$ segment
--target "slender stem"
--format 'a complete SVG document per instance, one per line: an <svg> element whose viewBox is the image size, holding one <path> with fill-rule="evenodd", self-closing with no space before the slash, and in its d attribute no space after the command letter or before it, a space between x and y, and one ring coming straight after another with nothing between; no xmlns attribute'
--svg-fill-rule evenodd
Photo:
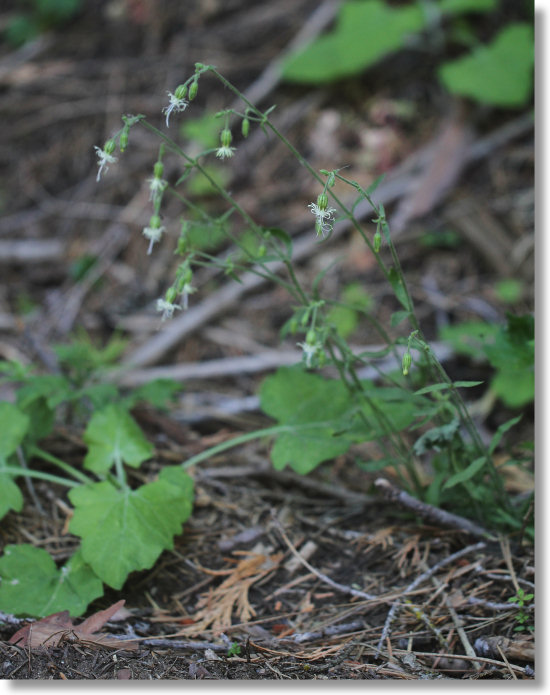
<svg viewBox="0 0 550 695"><path fill-rule="evenodd" d="M80 471L51 454L34 445L29 452L31 455L46 461L60 468L77 480L84 484L90 484L93 480Z"/></svg>
<svg viewBox="0 0 550 695"><path fill-rule="evenodd" d="M80 483L58 476L44 472L27 469L11 466L5 466L2 470L2 472L10 474L16 477L32 478L44 480L71 488L78 487ZM88 480L87 482L92 482Z"/></svg>

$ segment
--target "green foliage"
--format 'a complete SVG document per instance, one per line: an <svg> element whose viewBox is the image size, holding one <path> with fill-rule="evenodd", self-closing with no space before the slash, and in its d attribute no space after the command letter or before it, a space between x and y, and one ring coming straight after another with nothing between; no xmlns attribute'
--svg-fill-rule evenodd
<svg viewBox="0 0 550 695"><path fill-rule="evenodd" d="M7 546L0 560L0 610L7 611L16 615L27 615L42 617L58 611L67 610L74 616L82 615L89 603L103 594L103 583L83 560L80 551L76 552L62 568L58 569L53 559L45 550L26 544Z"/></svg>
<svg viewBox="0 0 550 695"><path fill-rule="evenodd" d="M104 474L116 463L122 461L132 467L136 468L153 455L153 447L146 439L139 427L124 407L115 405L109 405L102 410L95 412L91 418L84 434L84 441L89 449L84 461L84 467L98 474Z"/></svg>
<svg viewBox="0 0 550 695"><path fill-rule="evenodd" d="M534 53L534 39L532 26L522 23L506 26L489 45L480 45L470 54L442 65L439 70L440 79L450 92L473 99L481 103L502 107L521 107L526 103L532 93Z"/></svg>
<svg viewBox="0 0 550 695"><path fill-rule="evenodd" d="M502 302L508 304L514 304L520 300L523 294L523 284L521 281L511 278L510 278L500 281L495 284L495 293Z"/></svg>
<svg viewBox="0 0 550 695"><path fill-rule="evenodd" d="M105 349L96 349L86 340L69 345L57 347L57 352L66 373L57 375L36 375L18 363L0 363L3 379L21 383L16 393L16 404L0 402L0 418L3 430L0 440L0 518L11 510L23 510L23 495L16 482L17 478L34 477L70 487L69 497L75 508L69 531L82 538L82 545L61 569L46 551L26 545L8 546L0 560L0 610L39 617L61 610L69 610L74 616L83 613L89 603L103 593L103 582L119 589L131 571L150 568L163 550L173 547L173 536L179 533L192 508L193 481L180 467L163 468L157 479L133 489L126 481L126 467L137 468L153 455L153 448L128 410L137 402L148 402L164 407L180 386L166 380L152 382L123 397L114 385L97 381L99 373L120 354L119 346L112 344ZM82 420L89 420L83 436L89 451L78 469L41 450L37 443L53 430L59 408L76 405L82 413ZM41 469L40 460L70 476L63 478ZM25 468L18 461L17 452L28 462ZM94 473L98 481L83 471ZM95 404L98 408L88 417Z"/></svg>
<svg viewBox="0 0 550 695"><path fill-rule="evenodd" d="M301 367L280 368L276 374L266 378L262 384L260 391L261 409L280 423L288 427L288 431L280 434L271 452L271 457L274 467L280 470L289 464L297 473L306 474L322 462L347 452L351 442L337 433L348 426L350 413L349 395L344 385L338 381L328 381L317 375L305 372Z"/></svg>
<svg viewBox="0 0 550 695"><path fill-rule="evenodd" d="M21 13L16 13L9 22L5 30L5 36L9 43L15 46L19 46L52 28L58 27L75 16L79 12L82 5L82 0L19 0L18 4L21 8Z"/></svg>
<svg viewBox="0 0 550 695"><path fill-rule="evenodd" d="M341 337L348 338L356 329L359 323L361 313L367 312L373 308L373 301L371 297L358 282L350 284L343 290L342 303L332 307L327 316L327 321L333 324Z"/></svg>
<svg viewBox="0 0 550 695"><path fill-rule="evenodd" d="M484 356L497 371L490 382L492 391L509 407L519 408L533 401L534 395L534 318L530 316L515 316L508 314L506 325L502 326L480 322L467 323L445 328L441 331L441 338L452 344L456 351L478 359Z"/></svg>
<svg viewBox="0 0 550 695"><path fill-rule="evenodd" d="M193 494L193 480L179 467L169 467L162 470L157 481L140 486L136 491L128 488L119 489L109 482L101 482L72 489L68 496L76 509L68 530L82 538L82 555L101 579L113 588L120 589L131 571L151 568L163 549L173 548L173 536L181 532L182 525L191 513Z"/></svg>
<svg viewBox="0 0 550 695"><path fill-rule="evenodd" d="M493 11L499 6L497 0L441 0L438 4L417 2L395 6L381 0L347 0L340 8L336 25L331 31L315 40L309 45L288 57L283 64L283 77L289 81L312 84L330 83L343 78L358 75L386 56L404 49L413 36L417 42L423 30L430 31L430 23L439 14L440 18L455 19L462 15ZM506 25L489 45L474 45L471 52L455 60L443 63L438 69L440 80L451 93L472 98L482 103L506 108L522 106L528 101L532 88L532 72L534 57L534 43L532 26L524 23ZM460 33L462 44L467 33L469 44L476 44L475 33L463 24ZM450 37L459 37L459 26L451 23Z"/></svg>
<svg viewBox="0 0 550 695"><path fill-rule="evenodd" d="M530 605L534 598L534 593L526 593L523 589L519 588L515 596L509 598L508 602L515 605L518 609L518 612L515 619L518 624L514 629L514 632L519 632L526 631L533 632L535 627L531 623L531 617L524 609Z"/></svg>
<svg viewBox="0 0 550 695"><path fill-rule="evenodd" d="M320 37L299 53L289 56L283 64L283 77L290 81L305 83L326 83L357 74L386 55L401 48L408 34L420 31L424 25L424 15L419 5L395 8L390 7L380 0L351 0L342 4L335 29L327 35Z"/></svg>

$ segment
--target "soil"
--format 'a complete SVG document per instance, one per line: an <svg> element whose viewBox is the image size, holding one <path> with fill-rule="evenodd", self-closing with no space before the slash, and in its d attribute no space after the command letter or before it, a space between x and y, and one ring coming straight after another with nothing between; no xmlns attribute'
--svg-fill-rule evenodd
<svg viewBox="0 0 550 695"><path fill-rule="evenodd" d="M292 303L284 290L265 284L243 295L164 348L151 341L169 331L154 311L178 262L172 251L182 207L174 198L166 203L167 240L148 257L141 231L151 215L147 186L159 144L146 130L132 129L128 149L97 184L94 145L101 145L120 125L120 114L144 113L161 128L166 94L192 73L195 61L213 64L242 91L259 81L261 108L277 104L273 119L316 169L346 164L349 178L369 182L384 172L397 193L389 194L388 217L395 220L400 257L426 336L437 343L440 326L467 320L501 321L509 310L521 315L533 311L533 129L522 112L485 109L454 100L435 79L431 51L406 51L388 59L360 77L316 88L269 80L265 75L303 26L310 25L320 3L305 0L259 3L247 0L174 1L108 0L82 3L77 16L17 50L4 45L0 53L0 115L3 125L0 177L0 358L57 369L52 346L84 332L99 345L120 334L127 340L124 358L135 365L124 378L129 387L158 373L183 379L186 388L168 413L140 407L133 414L155 445L155 457L138 474L146 477L232 437L269 424L254 399L263 378L273 370L273 357L295 349L295 339L280 336ZM270 467L268 442L254 442L199 464L192 471L196 486L194 511L172 551L164 552L152 570L132 574L120 592L110 589L88 608L87 616L125 599L124 610L105 625L108 634L134 640L133 648L109 648L66 635L56 647L32 649L8 641L27 621L3 614L0 623L0 676L5 679L100 679L303 680L534 679L534 637L530 630L518 631L517 611L505 606L519 586L530 592L534 584L534 548L524 534L483 540L458 525L446 525L381 496L373 483L379 475L398 485L390 469L371 474L357 467L353 455L341 456L304 477ZM317 188L289 161L281 145L259 132L234 142L240 154L222 173L231 192L261 225L286 229L297 244L312 231L307 203L317 198ZM340 265L326 275L324 289L338 297L353 282L366 287L384 326L397 308L360 239L348 230L306 252L296 269L306 284L337 259ZM61 563L79 541L66 532L68 504L64 489L38 482L25 490L25 508L2 519L0 546L19 542L36 543ZM451 149L442 174L418 203L421 214L410 220L400 206L420 174L409 165L416 153L446 137ZM42 447L69 462L83 459L82 427L72 422L61 424ZM476 423L485 439L517 412L484 398L483 388L470 395L478 407ZM228 107L231 97L212 80L204 79L189 112L196 116ZM450 354L444 363L453 379L487 380L488 366ZM203 270L190 305L201 308L212 293L222 301L225 280ZM523 18L515 2L503 2L499 13L479 18L480 31L490 34L495 23ZM510 492L527 495L532 486L531 472L510 472L505 481ZM511 307L496 290L497 282L510 277L521 281L521 295ZM225 211L208 189L194 190L196 200L218 215ZM526 407L517 441L533 439L533 411ZM352 338L360 346L378 342L370 326L359 326ZM19 3L5 2L0 18L5 23ZM11 399L10 384L2 384L0 399ZM174 182L179 173L169 161L166 175ZM256 367L234 360L257 355ZM366 447L359 453L367 461L374 451Z"/></svg>

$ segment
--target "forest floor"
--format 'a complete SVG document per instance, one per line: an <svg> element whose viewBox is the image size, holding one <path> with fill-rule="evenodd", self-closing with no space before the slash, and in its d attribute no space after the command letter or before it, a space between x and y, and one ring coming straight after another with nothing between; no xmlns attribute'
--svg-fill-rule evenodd
<svg viewBox="0 0 550 695"><path fill-rule="evenodd" d="M348 165L347 177L368 183L384 172L380 191L425 334L437 344L440 325L469 320L503 321L508 310L524 314L533 311L534 133L529 112L476 109L453 100L434 79L432 62L423 54L403 51L360 77L315 89L281 82L276 62L303 27L319 33L334 15L336 3L299 0L262 3L243 0L182 2L112 1L84 3L78 18L16 51L4 46L0 55L0 197L0 358L56 369L52 346L84 333L101 345L116 335L126 338L124 386L129 388L159 376L180 380L185 388L169 413L140 407L133 413L155 446L155 459L143 468L146 475L269 422L259 411L256 395L262 379L277 367L301 360L294 339L279 335L290 314L290 300L284 289L263 283L228 298L229 279L199 273L189 312L161 325L154 307L177 263L171 243L159 244L149 257L141 231L151 217L147 186L159 145L147 132L133 129L128 150L97 184L94 145L101 145L120 125L120 114L144 113L161 127L166 94L192 73L195 61L212 64L264 109L275 103L274 121L317 169ZM271 468L266 442L253 442L194 467L195 508L173 550L165 552L152 570L132 574L120 592L110 589L90 606L88 616L124 599L124 607L106 623L109 634L131 640L117 649L67 635L57 646L35 649L8 642L27 621L14 617L0 622L0 677L7 679L533 679L534 639L530 632L517 632L517 612L506 605L520 587L530 592L534 582L534 548L524 537L483 539L463 529L428 521L378 494L372 483L381 474L394 483L391 471L364 473L347 454L305 476ZM261 225L288 230L301 254L297 271L306 283L336 260L340 261L324 280L336 297L353 282L364 286L387 324L396 308L367 248L351 230L337 227L328 245L317 243L308 206L319 191L288 158L280 144L259 131L236 143L239 155L220 172L236 198ZM78 540L66 532L68 504L63 489L36 482L21 513L12 512L1 521L0 544L33 542L61 561L70 555ZM59 426L47 442L48 451L69 461L81 460L84 448L79 427ZM229 95L212 81L203 78L193 110L215 112L228 106ZM488 366L444 352L445 366L455 379L487 379ZM476 422L487 438L515 413L493 400ZM522 281L522 295L511 308L494 289L497 281L512 277ZM510 492L528 493L532 477L510 470L505 481ZM196 199L212 211L224 212L208 190L195 190ZM361 346L377 342L369 327L358 327L352 339ZM533 439L533 411L527 408L519 439ZM179 203L172 199L163 212L166 220L179 220ZM10 398L9 385L3 384L0 398Z"/></svg>

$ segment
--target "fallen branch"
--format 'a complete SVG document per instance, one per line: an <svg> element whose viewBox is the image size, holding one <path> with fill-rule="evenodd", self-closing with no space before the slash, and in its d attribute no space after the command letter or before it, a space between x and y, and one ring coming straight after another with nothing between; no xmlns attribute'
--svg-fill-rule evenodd
<svg viewBox="0 0 550 695"><path fill-rule="evenodd" d="M489 540L495 540L487 530L475 523L463 517L447 512L429 504L425 503L394 486L387 480L383 478L378 478L374 484L389 501L396 502L401 506L412 511L430 522L459 529L475 537L479 537Z"/></svg>

